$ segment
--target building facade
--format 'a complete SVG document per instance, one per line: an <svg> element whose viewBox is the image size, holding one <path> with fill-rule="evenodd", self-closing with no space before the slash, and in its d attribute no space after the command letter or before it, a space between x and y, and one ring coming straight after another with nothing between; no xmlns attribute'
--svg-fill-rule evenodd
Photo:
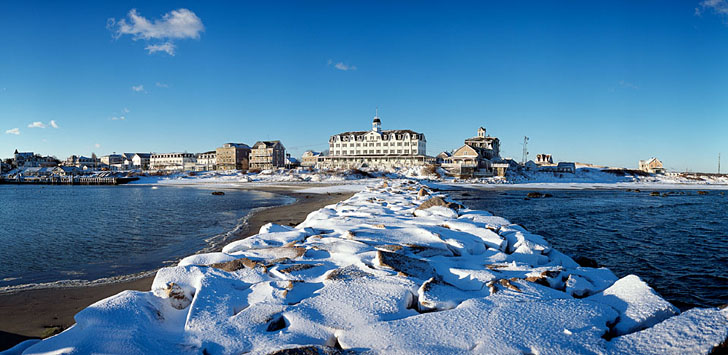
<svg viewBox="0 0 728 355"><path fill-rule="evenodd" d="M639 170L655 174L664 174L665 170L661 161L654 157L648 160L639 160Z"/></svg>
<svg viewBox="0 0 728 355"><path fill-rule="evenodd" d="M554 165L553 160L551 154L537 154L535 163L538 165Z"/></svg>
<svg viewBox="0 0 728 355"><path fill-rule="evenodd" d="M312 168L316 167L319 162L319 158L323 157L322 153L309 150L309 151L304 152L301 159L301 166L304 167Z"/></svg>
<svg viewBox="0 0 728 355"><path fill-rule="evenodd" d="M402 167L420 166L434 162L434 158L426 156L426 140L424 134L409 130L381 130L381 119L375 114L370 131L358 131L346 132L331 136L329 140L329 155L323 158L322 168L356 168L365 167L387 169Z"/></svg>
<svg viewBox="0 0 728 355"><path fill-rule="evenodd" d="M124 161L124 157L120 154L112 154L106 155L100 158L101 165L111 170L118 170L122 169Z"/></svg>
<svg viewBox="0 0 728 355"><path fill-rule="evenodd" d="M247 171L249 168L249 158L251 150L248 145L241 143L226 143L221 147L217 148L215 152L215 164L217 170L238 170Z"/></svg>
<svg viewBox="0 0 728 355"><path fill-rule="evenodd" d="M453 152L450 157L443 156L441 166L448 171L450 175L461 178L479 177L504 176L509 165L500 158L500 143L498 138L494 137L488 136L485 128L481 127L477 131L477 136L464 140L465 144Z"/></svg>
<svg viewBox="0 0 728 355"><path fill-rule="evenodd" d="M189 171L194 170L196 162L195 154L191 153L166 153L164 154L152 154L150 157L150 170L176 171Z"/></svg>
<svg viewBox="0 0 728 355"><path fill-rule="evenodd" d="M50 156L43 156L36 154L32 152L20 152L16 149L14 153L13 164L17 167L51 167L58 166L61 162L54 157Z"/></svg>
<svg viewBox="0 0 728 355"><path fill-rule="evenodd" d="M250 168L253 169L268 170L286 166L286 157L285 148L280 141L276 140L274 141L257 141L250 151Z"/></svg>
<svg viewBox="0 0 728 355"><path fill-rule="evenodd" d="M71 155L65 160L63 164L64 166L75 167L83 169L96 169L100 164L100 159L91 157Z"/></svg>
<svg viewBox="0 0 728 355"><path fill-rule="evenodd" d="M573 174L576 173L576 166L574 162L559 162L555 168L556 172L563 173L569 173Z"/></svg>
<svg viewBox="0 0 728 355"><path fill-rule="evenodd" d="M148 170L149 168L150 163L151 153L135 153L133 157L132 156L131 165L133 169L135 169Z"/></svg>
<svg viewBox="0 0 728 355"><path fill-rule="evenodd" d="M195 168L196 171L207 171L216 170L216 151L210 151L206 152L197 154L197 158Z"/></svg>

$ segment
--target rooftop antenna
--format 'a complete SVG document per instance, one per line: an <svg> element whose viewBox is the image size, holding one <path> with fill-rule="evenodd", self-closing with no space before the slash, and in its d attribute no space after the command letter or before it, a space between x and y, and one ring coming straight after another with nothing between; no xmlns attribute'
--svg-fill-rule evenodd
<svg viewBox="0 0 728 355"><path fill-rule="evenodd" d="M527 145L529 138L526 136L524 136L523 145L523 150L522 163L524 166L527 161L527 158L528 154Z"/></svg>

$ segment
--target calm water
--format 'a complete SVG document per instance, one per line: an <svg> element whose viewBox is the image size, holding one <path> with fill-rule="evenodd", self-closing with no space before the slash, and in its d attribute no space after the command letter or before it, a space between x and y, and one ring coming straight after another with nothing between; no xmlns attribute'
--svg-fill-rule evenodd
<svg viewBox="0 0 728 355"><path fill-rule="evenodd" d="M450 195L471 208L486 210L520 224L532 232L542 235L557 249L571 256L583 256L596 260L600 266L607 266L619 277L634 274L639 276L675 305L683 309L698 306L716 306L728 304L728 197L719 191L710 191L708 195L698 195L696 191L677 191L682 194L660 197L649 196L648 192L635 193L618 190L545 190L554 197L524 200L529 191L509 190L505 191L451 191Z"/></svg>
<svg viewBox="0 0 728 355"><path fill-rule="evenodd" d="M210 190L191 188L136 186L64 186L0 185L0 287L22 284L50 282L69 279L92 280L104 277L123 275L156 269L180 258L194 253L228 237L228 233L236 228L253 208L279 205L291 202L291 198L265 192L226 190L224 196L212 196Z"/></svg>

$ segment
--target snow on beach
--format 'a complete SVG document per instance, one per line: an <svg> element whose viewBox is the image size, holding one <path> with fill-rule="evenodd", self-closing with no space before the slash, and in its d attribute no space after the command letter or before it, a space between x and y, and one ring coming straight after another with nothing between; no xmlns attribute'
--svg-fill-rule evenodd
<svg viewBox="0 0 728 355"><path fill-rule="evenodd" d="M339 170L333 171L301 168L289 170L284 169L263 171L259 173L243 173L235 171L216 171L192 173L180 173L158 176L142 176L132 184L145 184L179 186L193 186L209 188L250 188L270 186L299 186L311 183L318 183L327 185L302 188L299 192L310 193L347 192L357 192L375 183L371 178L386 178L395 179L406 178L415 179L446 190L448 186L487 189L660 189L728 189L728 177L724 176L698 174L656 175L652 174L638 175L627 173L616 173L578 165L574 174L537 171L509 171L506 177L459 179L448 177L443 169L436 169L437 173L432 173L421 167L402 168L389 171L382 171L369 169Z"/></svg>
<svg viewBox="0 0 728 355"><path fill-rule="evenodd" d="M182 260L177 266L159 269L150 292L126 291L96 303L75 315L77 324L62 333L42 341L21 342L11 353L188 353L193 354L272 353L288 349L318 353L370 352L377 353L612 353L708 353L728 338L728 309L691 309L682 314L634 274L620 279L607 269L583 267L553 248L543 238L490 213L465 208L413 180L380 181L347 200L315 211L295 228L271 224L262 227L259 234L227 245L222 252L194 255Z"/></svg>

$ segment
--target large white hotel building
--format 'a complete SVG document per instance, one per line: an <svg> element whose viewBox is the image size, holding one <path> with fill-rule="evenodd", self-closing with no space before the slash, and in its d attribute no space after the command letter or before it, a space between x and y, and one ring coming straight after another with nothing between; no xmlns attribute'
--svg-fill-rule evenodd
<svg viewBox="0 0 728 355"><path fill-rule="evenodd" d="M375 114L371 131L361 131L345 132L331 136L329 140L329 155L322 158L319 165L323 168L354 168L365 167L386 169L400 167L419 166L434 162L434 158L426 156L426 140L424 134L408 130L381 130L381 119Z"/></svg>

